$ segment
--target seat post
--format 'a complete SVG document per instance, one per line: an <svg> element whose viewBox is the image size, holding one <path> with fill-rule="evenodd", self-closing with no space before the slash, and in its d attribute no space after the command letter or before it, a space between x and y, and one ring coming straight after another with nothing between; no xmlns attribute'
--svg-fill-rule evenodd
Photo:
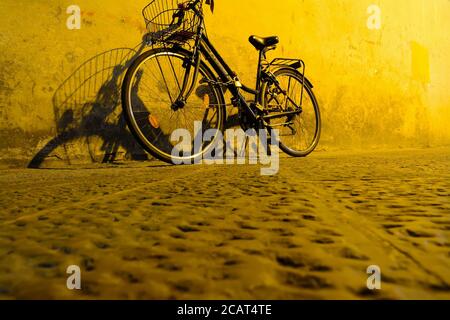
<svg viewBox="0 0 450 320"><path fill-rule="evenodd" d="M259 103L258 99L259 100L261 96L260 94L260 90L261 84L260 86L262 71L262 63L264 55L264 49L261 50L259 50L259 54L257 70L256 85L255 103Z"/></svg>

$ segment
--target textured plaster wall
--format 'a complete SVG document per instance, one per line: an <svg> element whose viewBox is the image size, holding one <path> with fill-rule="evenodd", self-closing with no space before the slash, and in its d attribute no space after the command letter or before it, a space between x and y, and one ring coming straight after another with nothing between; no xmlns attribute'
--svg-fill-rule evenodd
<svg viewBox="0 0 450 320"><path fill-rule="evenodd" d="M307 75L314 84L323 112L324 130L321 148L345 148L375 146L409 147L448 144L450 140L448 125L450 118L450 60L448 56L450 51L450 0L286 0L282 1L256 0L216 0L215 15L208 14L208 34L226 59L241 76L244 82L253 82L257 54L247 41L249 34L280 35L281 45L271 56L301 57L307 62ZM48 155L62 158L73 157L85 153L94 158L97 153L117 152L130 153L135 149L120 121L117 92L123 68L114 68L129 60L145 31L140 11L147 1L88 0L1 0L0 8L0 160L17 159L30 160L61 132L61 127L70 132L78 130L78 134L64 137L55 143L61 147L49 150ZM82 20L80 30L70 30L66 27L67 7L75 4L81 8ZM367 27L368 13L366 8L375 3L381 10L381 30L371 30ZM93 129L99 125L105 129L103 134Z"/></svg>

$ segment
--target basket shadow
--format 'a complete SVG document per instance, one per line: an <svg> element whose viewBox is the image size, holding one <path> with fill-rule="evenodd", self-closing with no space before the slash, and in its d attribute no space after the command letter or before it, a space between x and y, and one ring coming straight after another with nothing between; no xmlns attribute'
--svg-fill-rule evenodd
<svg viewBox="0 0 450 320"><path fill-rule="evenodd" d="M121 107L121 84L127 70L131 64L142 52L145 45L141 45L138 50L127 48L116 48L97 55L86 61L67 78L57 89L52 99L54 111L56 131L56 136L37 152L29 164L28 168L40 168L45 160L52 156L70 163L80 157L87 158L91 161L106 163L115 161L120 153L125 153L125 157L135 160L147 160L148 156L128 131Z"/></svg>

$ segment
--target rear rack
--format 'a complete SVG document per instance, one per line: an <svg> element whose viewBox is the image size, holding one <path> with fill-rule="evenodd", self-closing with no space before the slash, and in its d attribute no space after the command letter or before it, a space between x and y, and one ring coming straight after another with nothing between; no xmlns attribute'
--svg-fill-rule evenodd
<svg viewBox="0 0 450 320"><path fill-rule="evenodd" d="M283 58L275 58L269 63L268 63L267 67L275 66L278 67L286 66L291 67L295 69L305 69L305 65L304 61L299 59Z"/></svg>

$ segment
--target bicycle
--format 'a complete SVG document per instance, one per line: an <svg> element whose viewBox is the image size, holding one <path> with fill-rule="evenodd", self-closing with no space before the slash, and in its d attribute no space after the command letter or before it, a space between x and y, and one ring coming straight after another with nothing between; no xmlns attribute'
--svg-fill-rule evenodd
<svg viewBox="0 0 450 320"><path fill-rule="evenodd" d="M299 59L276 58L269 62L266 53L275 49L280 40L277 36L267 37L250 36L249 41L259 53L256 85L255 90L241 83L238 76L222 58L207 36L203 10L204 0L193 0L185 2L178 0L153 0L142 11L149 32L145 37L145 44L152 48L137 58L128 70L123 82L122 95L122 103L127 124L131 132L144 149L156 158L168 163L193 163L207 152L220 137L218 133L211 139L195 149L187 156L180 154L173 155L174 145L170 138L174 130L181 128L198 135L212 129L223 132L227 115L226 106L231 105L238 108L239 123L243 129L278 129L280 149L289 155L296 157L305 157L315 150L319 142L321 131L321 117L318 103L313 91L313 85L305 76L305 63ZM225 91L231 94L231 104L225 104ZM202 123L201 131L197 132L194 124L197 120ZM255 99L251 102L244 97L244 93L252 95ZM212 11L214 7L214 0L206 0Z"/></svg>

